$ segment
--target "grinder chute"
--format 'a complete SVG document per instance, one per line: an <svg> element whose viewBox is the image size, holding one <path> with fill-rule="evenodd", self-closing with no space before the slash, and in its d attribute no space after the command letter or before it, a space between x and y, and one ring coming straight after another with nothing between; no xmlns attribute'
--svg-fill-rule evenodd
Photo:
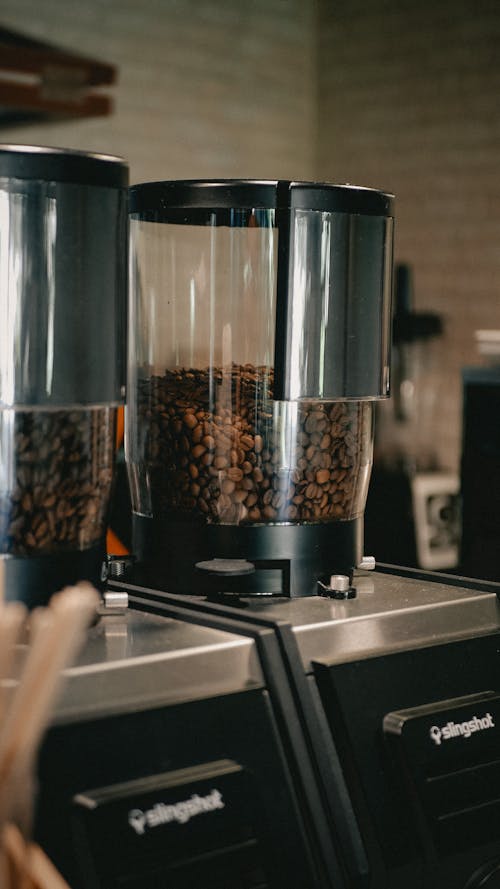
<svg viewBox="0 0 500 889"><path fill-rule="evenodd" d="M224 180L145 183L131 188L130 234L129 398L126 427L126 450L134 515L134 550L141 579L171 592L190 593L229 589L234 592L299 596L316 594L318 581L337 573L349 575L362 558L362 520L372 460L374 400L388 396L393 225L392 196L371 189L301 182Z"/></svg>

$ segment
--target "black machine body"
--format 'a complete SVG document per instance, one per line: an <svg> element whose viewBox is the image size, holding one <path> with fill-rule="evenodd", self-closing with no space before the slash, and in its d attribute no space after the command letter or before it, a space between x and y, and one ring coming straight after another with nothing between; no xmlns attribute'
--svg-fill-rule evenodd
<svg viewBox="0 0 500 889"><path fill-rule="evenodd" d="M72 889L156 889L159 885L180 889L234 889L313 889L333 889L336 858L322 821L320 796L311 777L291 698L280 671L275 641L269 631L236 632L232 620L220 621L220 629L183 620L181 610L171 608L168 615L145 614L132 608L112 609L91 629L79 660L66 677L65 691L39 754L35 836ZM271 688L261 665L265 660L277 662ZM292 729L283 736L282 727L288 720Z"/></svg>
<svg viewBox="0 0 500 889"><path fill-rule="evenodd" d="M341 865L342 886L371 889L394 889L403 885L409 889L475 889L497 886L500 863L500 835L497 818L500 783L497 752L500 727L500 686L499 679L500 613L497 584L388 568L384 571L355 571L356 598L340 601L316 597L292 598L242 598L237 608L198 596L181 597L131 585L128 589L134 607L161 612L181 603L196 622L212 624L231 616L242 630L251 623L274 632L324 806L323 812Z"/></svg>

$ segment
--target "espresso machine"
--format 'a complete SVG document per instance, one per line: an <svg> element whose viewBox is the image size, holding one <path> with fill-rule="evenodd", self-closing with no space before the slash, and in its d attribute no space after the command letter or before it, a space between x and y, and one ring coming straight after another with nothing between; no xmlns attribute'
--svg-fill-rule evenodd
<svg viewBox="0 0 500 889"><path fill-rule="evenodd" d="M130 194L130 284L126 450L133 508L133 551L130 557L108 558L103 610L76 665L66 673L67 687L40 753L36 834L73 889L193 889L429 889L494 889L500 885L499 774L498 759L500 610L497 584L376 564L363 551L363 513L372 460L374 401L389 394L393 197L370 189L312 183L232 181L155 182L134 186Z"/></svg>
<svg viewBox="0 0 500 889"><path fill-rule="evenodd" d="M475 889L500 886L500 832L496 826L499 792L497 780L499 588L496 584L381 564L363 553L363 515L372 459L374 403L389 392L393 202L391 195L347 186L284 182L195 182L144 183L131 189L131 258L127 454L134 518L133 559L113 565L110 587L127 595L134 609L221 630L229 620L245 637L271 632L304 741L304 753L294 758L287 719L280 725L285 748L294 763L308 761L320 801L320 820L310 819L321 845L321 885L383 889L437 887ZM264 657L270 689L274 669ZM298 795L312 784L297 779Z"/></svg>

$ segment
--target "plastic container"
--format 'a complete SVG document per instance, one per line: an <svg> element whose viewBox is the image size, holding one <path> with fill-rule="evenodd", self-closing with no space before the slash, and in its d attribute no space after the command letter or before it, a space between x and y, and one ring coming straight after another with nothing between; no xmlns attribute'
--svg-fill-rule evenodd
<svg viewBox="0 0 500 889"><path fill-rule="evenodd" d="M371 466L373 443L372 402L388 394L388 372L392 236L392 201L389 195L367 189L307 183L225 181L150 183L131 189L131 272L129 390L126 427L128 464L135 518L135 548L143 564L153 560L152 582L161 582L158 558L152 551L175 540L176 555L167 553L167 585L186 593L194 578L188 569L184 581L178 576L179 540L194 540L199 556L240 554L252 560L279 560L290 548L300 560L295 528L305 528L299 550L310 547L310 526L346 524L342 534L349 551L338 560L352 564L360 545L358 521L362 518ZM270 553L265 528L281 526L284 549L275 529ZM209 526L219 528L215 540Z"/></svg>
<svg viewBox="0 0 500 889"><path fill-rule="evenodd" d="M120 158L36 146L4 145L0 147L0 313L2 320L0 359L0 557L4 560L7 599L19 598L31 605L44 601L59 587L83 578L99 583L104 549L107 518L113 475L117 407L125 401L125 360L128 167Z"/></svg>

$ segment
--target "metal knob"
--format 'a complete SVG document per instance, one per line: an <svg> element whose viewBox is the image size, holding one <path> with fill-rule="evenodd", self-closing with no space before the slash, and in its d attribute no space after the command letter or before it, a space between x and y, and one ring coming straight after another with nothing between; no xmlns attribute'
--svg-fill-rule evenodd
<svg viewBox="0 0 500 889"><path fill-rule="evenodd" d="M356 589L351 586L350 576L343 574L334 574L331 575L328 583L318 582L319 589L321 595L337 599L348 599L356 597Z"/></svg>
<svg viewBox="0 0 500 889"><path fill-rule="evenodd" d="M125 614L128 608L129 601L127 592L122 590L115 591L105 591L103 595L102 602L98 610L99 616L113 616Z"/></svg>
<svg viewBox="0 0 500 889"><path fill-rule="evenodd" d="M375 556L368 556L364 555L361 561L357 566L358 569L365 570L375 570L376 566Z"/></svg>

